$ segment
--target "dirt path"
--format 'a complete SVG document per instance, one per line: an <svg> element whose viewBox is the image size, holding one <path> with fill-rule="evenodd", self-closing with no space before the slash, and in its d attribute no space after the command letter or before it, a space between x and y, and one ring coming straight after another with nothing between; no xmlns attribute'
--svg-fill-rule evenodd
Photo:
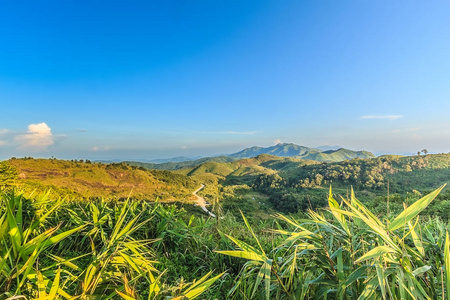
<svg viewBox="0 0 450 300"><path fill-rule="evenodd" d="M205 186L203 183L197 190L193 192L193 195L197 198L196 203L198 205L207 213L212 217L216 218L216 215L215 215L209 211L206 207L206 205L209 205L204 198L197 195L197 191L198 192L204 188Z"/></svg>

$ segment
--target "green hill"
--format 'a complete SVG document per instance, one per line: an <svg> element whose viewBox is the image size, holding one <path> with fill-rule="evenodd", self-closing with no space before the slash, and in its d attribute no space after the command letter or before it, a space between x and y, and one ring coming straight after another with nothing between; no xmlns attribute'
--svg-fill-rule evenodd
<svg viewBox="0 0 450 300"><path fill-rule="evenodd" d="M44 191L50 189L59 196L69 195L79 198L103 197L110 198L125 198L129 196L138 199L154 200L157 198L165 200L184 200L189 198L192 192L200 184L190 177L165 171L154 170L150 171L122 163L103 164L86 161L70 161L51 159L11 159L0 164L11 174L6 178L0 178L4 183L8 179L8 185L15 185L28 191Z"/></svg>
<svg viewBox="0 0 450 300"><path fill-rule="evenodd" d="M317 153L313 152L306 155L301 156L301 158L306 159L313 160L321 162L338 162L358 158L363 159L372 158L376 157L372 153L365 151L354 151L342 148L337 150L330 150L322 152Z"/></svg>
<svg viewBox="0 0 450 300"><path fill-rule="evenodd" d="M175 162L173 161L161 163L150 163L135 161L123 161L127 164L133 166L142 167L147 169L166 170L176 170L185 168L189 168L209 162L231 162L237 160L236 158L225 156L221 156L217 157L212 157L202 158L194 160L179 161Z"/></svg>
<svg viewBox="0 0 450 300"><path fill-rule="evenodd" d="M153 163L134 161L125 161L127 164L148 169L167 170L176 170L195 167L209 162L224 163L232 162L240 159L256 157L260 155L268 155L282 157L290 157L300 159L311 160L321 162L337 162L357 158L365 159L375 157L372 153L365 151L356 151L345 149L331 150L325 151L318 149L286 143L264 148L255 146L227 156L212 157L202 158L194 160L180 161L184 158L174 158L175 161L160 163Z"/></svg>
<svg viewBox="0 0 450 300"><path fill-rule="evenodd" d="M278 144L274 146L264 148L262 147L256 147L247 148L239 152L229 155L230 157L241 158L248 158L255 157L262 154L267 154L277 156L290 157L307 155L308 153L312 153L321 152L320 150L307 147L303 146L296 145L291 143L286 143L282 144Z"/></svg>
<svg viewBox="0 0 450 300"><path fill-rule="evenodd" d="M285 143L265 148L259 147L254 147L248 148L236 153L229 155L230 157L241 158L251 158L262 154L266 154L283 157L292 157L317 161L322 162L337 162L357 158L365 159L366 158L373 158L376 156L371 153L366 151L356 151L340 148L342 149L323 151L318 149L301 146L290 143Z"/></svg>

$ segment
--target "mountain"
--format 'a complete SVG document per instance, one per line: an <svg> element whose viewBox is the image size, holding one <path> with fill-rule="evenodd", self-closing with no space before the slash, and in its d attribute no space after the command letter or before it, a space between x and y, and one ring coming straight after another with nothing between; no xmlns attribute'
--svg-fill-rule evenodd
<svg viewBox="0 0 450 300"><path fill-rule="evenodd" d="M365 151L355 151L342 148L335 150L331 150L323 151L319 149L302 146L290 143L285 143L265 148L259 147L254 147L248 148L236 153L229 155L230 157L241 158L251 158L262 154L266 154L283 157L292 157L323 162L337 162L357 158L365 159L376 157L372 153Z"/></svg>
<svg viewBox="0 0 450 300"><path fill-rule="evenodd" d="M226 163L235 161L240 159L257 157L263 154L280 157L290 157L298 159L310 160L318 162L338 162L350 159L358 158L363 159L377 157L371 153L366 151L355 151L342 148L336 149L331 149L324 151L319 149L302 146L291 143L284 143L269 147L262 147L254 146L232 154L215 157L200 158L195 160L184 157L179 157L166 160L154 160L150 162L136 161L125 161L126 164L147 169L166 170L176 170L195 167L207 163Z"/></svg>
<svg viewBox="0 0 450 300"><path fill-rule="evenodd" d="M323 145L321 146L315 147L313 148L318 149L324 151L333 150L337 150L344 147L339 146L331 146L327 145Z"/></svg>
<svg viewBox="0 0 450 300"><path fill-rule="evenodd" d="M289 157L302 156L311 153L321 152L321 150L316 149L298 145L290 143L284 143L282 144L278 144L274 146L264 148L260 147L256 147L247 148L239 152L228 155L231 157L240 158L250 158L255 157L262 154L267 154L277 156L285 157Z"/></svg>

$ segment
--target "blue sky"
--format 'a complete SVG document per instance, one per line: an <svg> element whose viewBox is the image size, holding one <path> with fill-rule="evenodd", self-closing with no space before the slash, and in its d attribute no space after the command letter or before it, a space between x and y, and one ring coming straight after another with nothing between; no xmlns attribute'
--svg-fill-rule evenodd
<svg viewBox="0 0 450 300"><path fill-rule="evenodd" d="M176 156L210 155L234 152L253 145L268 146L280 142L291 142L306 146L339 145L356 150L368 150L377 153L414 153L424 148L432 152L450 152L450 2L445 1L169 1L12 1L0 1L0 160L15 156L104 159L149 159Z"/></svg>

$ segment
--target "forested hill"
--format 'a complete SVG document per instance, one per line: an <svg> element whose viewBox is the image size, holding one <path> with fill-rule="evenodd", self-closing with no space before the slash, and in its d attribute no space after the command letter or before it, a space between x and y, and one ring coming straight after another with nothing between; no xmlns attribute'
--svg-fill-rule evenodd
<svg viewBox="0 0 450 300"><path fill-rule="evenodd" d="M130 197L137 199L154 200L158 199L167 200L188 200L193 190L197 188L200 183L189 177L167 171L151 170L130 166L124 163L113 163L109 164L95 163L88 160L71 161L52 159L41 159L25 158L23 159L11 159L7 161L0 162L0 185L14 185L29 192L35 190L39 192L50 190L57 196L70 196L76 198L83 198L102 197L114 199Z"/></svg>
<svg viewBox="0 0 450 300"><path fill-rule="evenodd" d="M391 199L396 198L398 209L402 208L402 198L408 198L413 202L414 197L436 188L445 183L450 184L450 154L434 154L410 156L389 155L368 159L355 159L332 163L321 163L316 161L274 156L264 154L253 158L243 159L228 163L220 163L210 162L187 169L173 171L181 174L189 176L210 184L219 184L225 191L238 189L249 191L246 193L259 193L265 196L276 210L293 213L310 208L327 207L327 193L330 186L339 194L345 196L352 186L364 201L373 201L369 206L377 206L387 200L377 201L378 197L385 197L389 186ZM436 206L432 205L432 209L440 209L429 214L443 217L448 212L441 207L447 207L436 202ZM230 201L234 201L235 196L230 195L223 205ZM243 206L242 202L236 204L236 209ZM251 205L258 205L257 201Z"/></svg>
<svg viewBox="0 0 450 300"><path fill-rule="evenodd" d="M225 163L234 161L245 158L252 158L264 154L281 157L290 157L299 159L310 160L321 162L338 162L350 159L359 158L363 159L376 157L371 152L365 151L355 151L342 148L335 150L327 150L327 151L298 145L290 143L283 144L278 144L274 146L264 148L255 146L255 147L248 148L233 154L216 157L207 157L194 160L180 161L180 158L176 158L172 161L161 163L153 163L134 161L124 161L129 165L141 167L148 169L169 170L175 170L195 167L207 163Z"/></svg>
<svg viewBox="0 0 450 300"><path fill-rule="evenodd" d="M342 148L334 150L323 151L319 149L311 148L290 143L286 143L282 144L278 144L274 146L264 148L260 147L254 147L248 148L236 153L229 155L230 157L243 158L251 158L262 154L266 154L283 157L292 157L323 162L336 162L356 158L372 158L376 156L371 153L366 151L355 151Z"/></svg>
<svg viewBox="0 0 450 300"><path fill-rule="evenodd" d="M331 185L344 186L352 186L358 189L378 190L386 188L387 180L390 179L392 191L410 188L432 188L440 185L450 180L450 154L435 154L408 156L389 155L368 159L355 159L331 163L327 163L288 157L281 157L263 154L256 157L227 163L210 162L175 172L195 177L214 177L224 184L238 184L242 183L249 184L258 177L265 177L269 181L279 181L284 187L299 188L311 188ZM275 188L280 184L268 184Z"/></svg>

